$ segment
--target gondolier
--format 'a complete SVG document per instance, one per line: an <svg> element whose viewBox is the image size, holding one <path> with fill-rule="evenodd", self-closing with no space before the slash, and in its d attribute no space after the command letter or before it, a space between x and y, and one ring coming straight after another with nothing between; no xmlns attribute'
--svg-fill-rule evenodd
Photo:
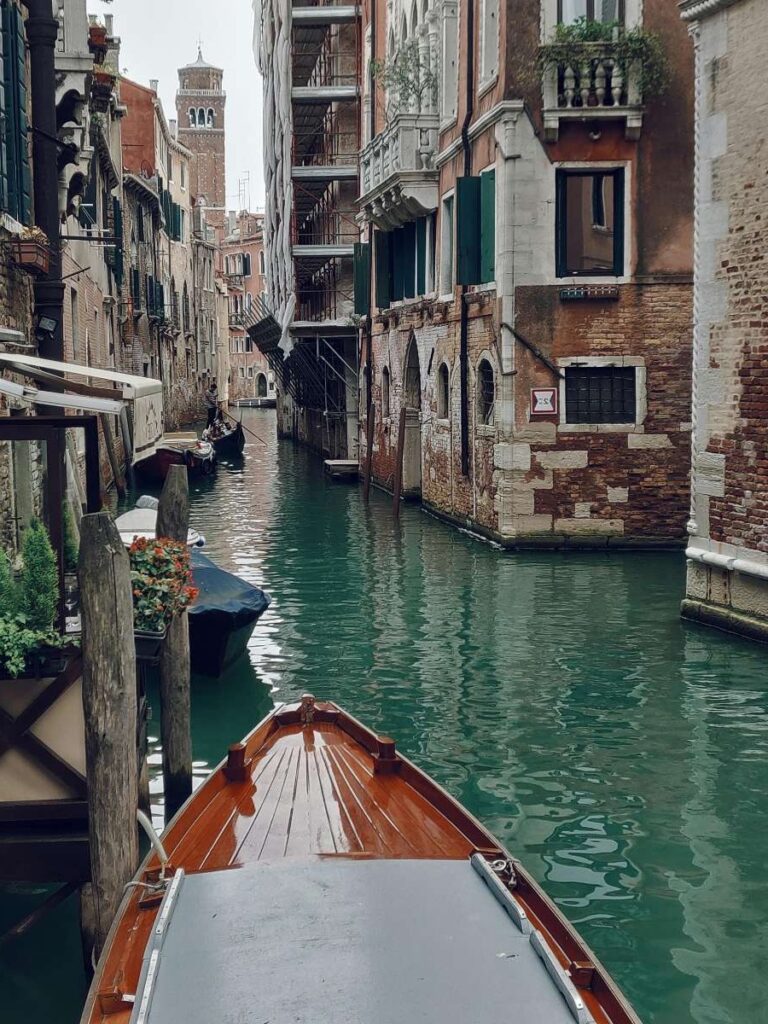
<svg viewBox="0 0 768 1024"><path fill-rule="evenodd" d="M207 426L209 427L214 423L217 418L219 410L219 398L216 380L214 378L209 386L205 391L204 395L207 411Z"/></svg>

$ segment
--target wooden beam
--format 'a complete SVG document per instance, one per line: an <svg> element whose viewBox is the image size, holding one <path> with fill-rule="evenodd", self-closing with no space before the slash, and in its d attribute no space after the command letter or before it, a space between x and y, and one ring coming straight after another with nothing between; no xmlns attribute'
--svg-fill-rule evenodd
<svg viewBox="0 0 768 1024"><path fill-rule="evenodd" d="M22 936L36 924L77 891L78 887L78 882L69 882L57 890L37 908L25 916L0 936L0 948L11 941Z"/></svg>
<svg viewBox="0 0 768 1024"><path fill-rule="evenodd" d="M88 787L92 885L82 898L92 911L87 916L93 927L83 937L100 954L127 883L135 873L139 858L136 814L138 803L138 777L136 752L137 696L132 592L129 557L110 515L105 512L85 516L82 521L79 569L83 631L83 699Z"/></svg>
<svg viewBox="0 0 768 1024"><path fill-rule="evenodd" d="M35 723L56 701L65 692L82 676L82 662L80 658L72 658L63 672L17 717L13 720L13 724L5 727L0 722L0 758L17 742L19 738L29 731Z"/></svg>
<svg viewBox="0 0 768 1024"><path fill-rule="evenodd" d="M105 445L113 477L118 494L121 498L125 496L126 492L126 486L118 460L115 448L114 439L108 415L103 413L99 416L104 437Z"/></svg>

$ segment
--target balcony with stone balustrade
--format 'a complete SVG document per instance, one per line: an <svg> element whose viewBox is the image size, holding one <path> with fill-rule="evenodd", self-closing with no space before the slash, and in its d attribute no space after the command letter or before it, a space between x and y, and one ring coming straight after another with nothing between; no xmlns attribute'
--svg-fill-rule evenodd
<svg viewBox="0 0 768 1024"><path fill-rule="evenodd" d="M640 67L630 66L625 75L615 58L613 44L604 42L584 43L585 58L570 65L552 64L543 71L543 118L545 139L550 142L557 141L562 123L567 121L594 122L597 132L601 121L624 121L626 139L639 139L643 117L643 106L640 88Z"/></svg>
<svg viewBox="0 0 768 1024"><path fill-rule="evenodd" d="M439 198L439 174L434 164L438 141L439 114L431 112L402 112L395 115L388 126L364 147L361 156L361 194L358 204L365 219L383 230L389 230L428 214L437 209Z"/></svg>

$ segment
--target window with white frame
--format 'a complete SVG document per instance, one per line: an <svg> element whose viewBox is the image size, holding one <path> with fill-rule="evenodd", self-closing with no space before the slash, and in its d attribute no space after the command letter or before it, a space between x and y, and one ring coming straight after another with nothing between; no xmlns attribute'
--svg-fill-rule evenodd
<svg viewBox="0 0 768 1024"><path fill-rule="evenodd" d="M500 38L499 29L499 0L481 0L480 11L479 69L479 83L481 88L491 82L498 75Z"/></svg>
<svg viewBox="0 0 768 1024"><path fill-rule="evenodd" d="M601 22L606 24L623 23L625 14L624 7L624 0L558 0L558 21L562 24L572 24L580 19Z"/></svg>
<svg viewBox="0 0 768 1024"><path fill-rule="evenodd" d="M624 241L625 237L624 209L625 195L625 173L623 168L585 168L561 169L556 172L557 195L556 200L557 277L586 276L623 276L625 269Z"/></svg>
<svg viewBox="0 0 768 1024"><path fill-rule="evenodd" d="M440 293L444 295L453 291L455 275L454 230L454 195L443 198L441 213L441 242L440 265Z"/></svg>

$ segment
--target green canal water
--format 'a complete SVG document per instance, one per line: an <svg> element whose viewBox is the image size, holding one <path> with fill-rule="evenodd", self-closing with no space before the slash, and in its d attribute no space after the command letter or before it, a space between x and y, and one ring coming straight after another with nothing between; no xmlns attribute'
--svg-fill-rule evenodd
<svg viewBox="0 0 768 1024"><path fill-rule="evenodd" d="M208 538L208 551L222 564L266 588L274 600L251 641L250 658L221 682L193 681L194 768L199 779L274 703L308 691L336 700L369 724L396 737L400 747L454 794L524 861L614 974L646 1024L760 1024L768 1019L768 799L768 681L765 648L680 623L677 613L685 569L676 554L507 554L449 528L410 506L397 527L392 520L390 499L375 493L367 509L357 487L328 483L312 455L274 438L273 412L249 411L245 422L268 442L249 444L242 465L220 465L216 480L194 485L192 522ZM76 1024L84 991L74 907L71 902L24 939L0 951L0 1023ZM28 886L0 894L0 927L36 896ZM153 789L158 816L163 797L157 780Z"/></svg>

